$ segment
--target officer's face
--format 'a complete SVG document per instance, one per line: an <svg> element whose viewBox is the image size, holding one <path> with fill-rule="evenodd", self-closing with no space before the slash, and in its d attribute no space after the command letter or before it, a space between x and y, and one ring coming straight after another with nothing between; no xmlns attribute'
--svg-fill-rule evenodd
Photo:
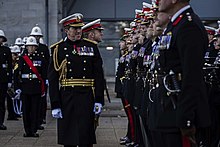
<svg viewBox="0 0 220 147"><path fill-rule="evenodd" d="M101 42L102 40L103 34L102 30L99 30L95 29L94 32L94 40L98 42Z"/></svg>
<svg viewBox="0 0 220 147"><path fill-rule="evenodd" d="M156 23L157 21L157 26L160 27L165 27L168 23L170 19L169 20L169 15L168 14L163 12L159 12L157 16Z"/></svg>
<svg viewBox="0 0 220 147"><path fill-rule="evenodd" d="M69 29L65 29L66 34L67 32L67 37L72 41L80 40L82 35L82 32L81 27L70 27Z"/></svg>
<svg viewBox="0 0 220 147"><path fill-rule="evenodd" d="M216 49L218 49L219 51L220 47L220 36L218 37L217 38L217 39L215 43L214 42L215 48Z"/></svg>
<svg viewBox="0 0 220 147"><path fill-rule="evenodd" d="M0 37L0 43L1 45L4 41L4 38Z"/></svg>
<svg viewBox="0 0 220 147"><path fill-rule="evenodd" d="M138 41L139 44L143 44L144 42L144 40L145 36L141 34L139 34Z"/></svg>
<svg viewBox="0 0 220 147"><path fill-rule="evenodd" d="M153 22L151 22L147 30L147 38L150 39L153 37Z"/></svg>
<svg viewBox="0 0 220 147"><path fill-rule="evenodd" d="M120 50L122 50L126 48L126 44L125 41L121 40L119 43Z"/></svg>
<svg viewBox="0 0 220 147"><path fill-rule="evenodd" d="M136 29L134 32L133 36L132 37L132 43L134 44L138 43L139 33L140 32Z"/></svg>
<svg viewBox="0 0 220 147"><path fill-rule="evenodd" d="M209 42L211 42L213 40L214 36L215 35L209 34L208 35Z"/></svg>
<svg viewBox="0 0 220 147"><path fill-rule="evenodd" d="M154 36L158 36L158 35L162 34L163 31L167 24L168 24L169 20L169 16L168 14L163 12L159 12L157 15L157 18L155 19L155 23L153 24Z"/></svg>
<svg viewBox="0 0 220 147"><path fill-rule="evenodd" d="M173 6L173 2L174 4L176 0L159 0L159 10L160 12L164 12L169 13Z"/></svg>
<svg viewBox="0 0 220 147"><path fill-rule="evenodd" d="M30 54L34 53L37 47L38 46L30 45L25 47L27 48L29 54Z"/></svg>
<svg viewBox="0 0 220 147"><path fill-rule="evenodd" d="M147 29L147 25L140 25L140 32L144 37L146 35Z"/></svg>

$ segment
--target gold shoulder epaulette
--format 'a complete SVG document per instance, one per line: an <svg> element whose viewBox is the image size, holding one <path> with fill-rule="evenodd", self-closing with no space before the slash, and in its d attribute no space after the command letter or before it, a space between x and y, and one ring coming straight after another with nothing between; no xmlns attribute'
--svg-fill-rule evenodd
<svg viewBox="0 0 220 147"><path fill-rule="evenodd" d="M13 70L15 71L18 67L18 64L16 63Z"/></svg>
<svg viewBox="0 0 220 147"><path fill-rule="evenodd" d="M85 38L82 39L89 42L90 42L97 45L98 43L95 41Z"/></svg>
<svg viewBox="0 0 220 147"><path fill-rule="evenodd" d="M63 40L62 38L59 42L57 42L54 44L50 46L50 49L54 48L55 46L64 41Z"/></svg>

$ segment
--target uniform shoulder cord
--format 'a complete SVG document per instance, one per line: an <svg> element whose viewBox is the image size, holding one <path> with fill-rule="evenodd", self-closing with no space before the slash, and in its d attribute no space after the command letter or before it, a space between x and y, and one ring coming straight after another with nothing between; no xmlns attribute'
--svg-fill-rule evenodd
<svg viewBox="0 0 220 147"><path fill-rule="evenodd" d="M57 44L54 50L53 57L54 63L54 67L56 71L59 71L60 75L59 80L66 79L67 68L66 64L67 62L66 58L62 61L60 65L59 66L58 59L58 46Z"/></svg>

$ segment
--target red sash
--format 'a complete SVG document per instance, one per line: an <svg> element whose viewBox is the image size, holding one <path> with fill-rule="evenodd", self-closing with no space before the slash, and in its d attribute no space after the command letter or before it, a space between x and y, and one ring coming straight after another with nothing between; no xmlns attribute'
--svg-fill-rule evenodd
<svg viewBox="0 0 220 147"><path fill-rule="evenodd" d="M182 141L183 147L191 147L190 142L188 138L184 136L183 138L182 136Z"/></svg>
<svg viewBox="0 0 220 147"><path fill-rule="evenodd" d="M23 58L25 61L29 66L33 72L35 75L36 73L37 78L41 81L41 96L44 96L45 94L45 88L44 81L41 77L37 69L33 64L33 63L26 54L25 56L24 54Z"/></svg>

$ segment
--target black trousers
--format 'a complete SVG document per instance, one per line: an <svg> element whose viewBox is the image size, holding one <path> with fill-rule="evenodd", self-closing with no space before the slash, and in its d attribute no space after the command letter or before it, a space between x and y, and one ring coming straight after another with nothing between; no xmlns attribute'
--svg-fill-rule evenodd
<svg viewBox="0 0 220 147"><path fill-rule="evenodd" d="M210 130L210 141L211 147L217 147L220 141L220 105L213 105L211 108L212 124Z"/></svg>
<svg viewBox="0 0 220 147"><path fill-rule="evenodd" d="M16 113L14 112L13 101L11 97L7 94L7 108L8 114L8 118L16 118Z"/></svg>
<svg viewBox="0 0 220 147"><path fill-rule="evenodd" d="M37 132L37 129L39 120L38 116L40 100L41 96L40 94L36 94L32 95L28 94L21 94L22 101L23 107L23 119L24 129L27 134L32 134Z"/></svg>
<svg viewBox="0 0 220 147"><path fill-rule="evenodd" d="M40 99L39 114L39 120L38 124L39 126L42 125L44 119L45 120L46 120L46 116L47 106L47 88L48 88L46 84L45 87L45 96L41 97Z"/></svg>
<svg viewBox="0 0 220 147"><path fill-rule="evenodd" d="M170 132L154 131L150 130L152 139L153 147L183 147L183 144L184 140L181 134L181 132L174 132L172 133ZM197 128L196 130L196 134L195 134L197 145L203 147L210 147L210 145L207 138L208 128Z"/></svg>
<svg viewBox="0 0 220 147"><path fill-rule="evenodd" d="M180 133L181 132L177 133L179 132L173 133L164 132L156 131L151 131L152 142L152 146L155 147L182 147L182 137Z"/></svg>
<svg viewBox="0 0 220 147"><path fill-rule="evenodd" d="M0 83L0 124L1 126L4 122L5 114L6 107L5 109L5 101L7 94L7 90L8 86L7 83Z"/></svg>
<svg viewBox="0 0 220 147"><path fill-rule="evenodd" d="M128 122L127 135L130 140L134 142L136 141L135 136L136 138L135 134L136 132L135 123L136 123L135 120L136 122L134 115L135 117L134 111L132 107L129 103L127 99L122 98L122 101L124 109L128 119Z"/></svg>

